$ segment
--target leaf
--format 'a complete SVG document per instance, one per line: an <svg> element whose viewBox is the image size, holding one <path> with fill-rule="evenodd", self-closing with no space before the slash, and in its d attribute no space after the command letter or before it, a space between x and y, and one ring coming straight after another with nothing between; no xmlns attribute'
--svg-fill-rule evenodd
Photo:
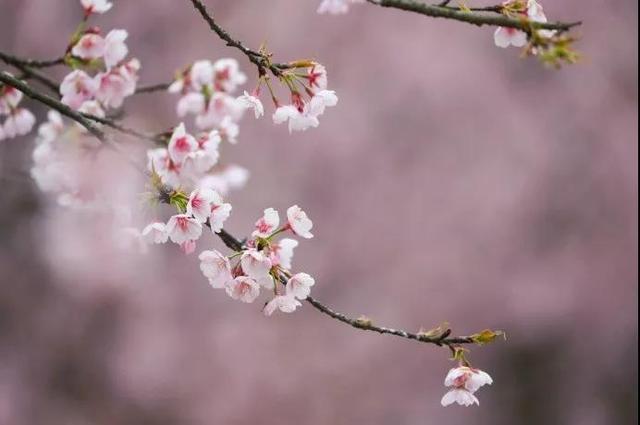
<svg viewBox="0 0 640 425"><path fill-rule="evenodd" d="M475 334L470 337L476 344L482 345L490 343L494 341L497 337L503 337L506 341L506 332L499 330L493 331L495 330L486 329L478 333Z"/></svg>

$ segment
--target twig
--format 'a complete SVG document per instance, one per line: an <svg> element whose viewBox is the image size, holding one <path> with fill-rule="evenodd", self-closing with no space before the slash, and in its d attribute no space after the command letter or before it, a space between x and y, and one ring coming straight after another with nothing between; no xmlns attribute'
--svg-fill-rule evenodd
<svg viewBox="0 0 640 425"><path fill-rule="evenodd" d="M391 8L418 13L427 16L438 18L443 18L467 23L479 26L488 25L518 29L530 33L532 28L537 29L558 30L556 31L565 32L576 26L581 25L581 22L574 22L570 23L562 22L551 22L543 23L535 22L525 19L512 18L499 13L501 6L494 6L486 8L470 9L471 11L464 11L458 8L449 6L444 2L439 5L433 5L415 0L366 0L371 4L387 8Z"/></svg>
<svg viewBox="0 0 640 425"><path fill-rule="evenodd" d="M151 93L159 91L166 91L172 83L160 83L158 84L138 87L135 92L135 94L144 94Z"/></svg>
<svg viewBox="0 0 640 425"><path fill-rule="evenodd" d="M29 60L24 60L0 51L0 60L8 64L21 71L25 79L32 79L39 82L58 95L59 87L57 83L46 76L33 69L24 63L33 62Z"/></svg>
<svg viewBox="0 0 640 425"><path fill-rule="evenodd" d="M87 131L106 146L122 155L124 159L144 174L147 172L136 162L132 159L112 140L108 137L100 127L95 124L92 120L59 101L34 89L24 82L18 79L6 72L0 70L0 82L15 88L30 98L47 106L57 111L61 114L77 122L87 129Z"/></svg>
<svg viewBox="0 0 640 425"><path fill-rule="evenodd" d="M260 74L264 74L266 69L270 70L274 76L280 76L283 69L290 67L286 64L272 64L268 55L251 49L245 46L242 42L231 37L231 36L227 31L217 24L212 15L207 10L205 5L199 0L190 0L194 7L208 24L211 30L215 32L228 46L233 47L241 51L253 63L257 66Z"/></svg>

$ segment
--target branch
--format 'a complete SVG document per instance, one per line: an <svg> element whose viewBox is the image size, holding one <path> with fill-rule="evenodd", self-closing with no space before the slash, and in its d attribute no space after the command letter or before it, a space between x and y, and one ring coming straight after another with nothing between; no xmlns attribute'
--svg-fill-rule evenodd
<svg viewBox="0 0 640 425"><path fill-rule="evenodd" d="M449 337L450 330L445 331L439 335L434 336L418 333L413 333L402 330L374 325L369 319L363 318L353 319L342 313L336 311L312 297L308 296L306 301L318 311L330 317L357 329L392 335L415 341L449 347L460 344L471 344L476 342L470 337L465 336L457 337ZM243 248L243 242L238 239L224 230L216 234L223 242L226 246L235 252L240 252ZM286 283L286 279L282 279L283 283Z"/></svg>
<svg viewBox="0 0 640 425"><path fill-rule="evenodd" d="M159 91L167 91L171 83L160 83L158 84L138 87L135 92L135 94L144 94L151 93Z"/></svg>
<svg viewBox="0 0 640 425"><path fill-rule="evenodd" d="M581 22L574 22L570 23L562 22L551 22L543 23L535 22L525 19L513 18L500 14L501 6L495 6L484 8L470 9L470 11L464 11L458 8L447 6L448 2L443 2L438 5L431 5L415 0L366 0L371 4L387 8L391 8L418 13L427 16L438 18L443 18L467 23L479 26L487 25L519 29L530 34L532 28L537 29L558 30L556 31L565 32L576 26L581 25Z"/></svg>
<svg viewBox="0 0 640 425"><path fill-rule="evenodd" d="M28 63L46 63L46 61L39 62L35 61L21 59L11 55L9 55L0 51L0 59L7 64L12 66L22 72L25 79L32 79L39 82L58 95L58 84L54 81L42 74L32 69L32 65L28 65Z"/></svg>
<svg viewBox="0 0 640 425"><path fill-rule="evenodd" d="M275 64L271 63L270 56L266 54L253 50L247 47L240 41L233 38L227 31L217 24L213 17L207 10L205 5L199 0L190 0L194 7L208 24L211 30L215 32L228 46L233 47L241 51L253 63L257 66L260 74L264 74L266 69L270 70L274 76L280 76L283 69L290 67L286 64Z"/></svg>
<svg viewBox="0 0 640 425"><path fill-rule="evenodd" d="M0 82L15 88L28 97L57 111L61 114L75 121L87 129L87 131L106 146L122 155L126 161L146 175L146 171L137 163L133 160L112 140L108 137L100 127L96 125L91 116L86 116L78 112L54 98L36 91L24 82L16 78L7 72L0 71Z"/></svg>

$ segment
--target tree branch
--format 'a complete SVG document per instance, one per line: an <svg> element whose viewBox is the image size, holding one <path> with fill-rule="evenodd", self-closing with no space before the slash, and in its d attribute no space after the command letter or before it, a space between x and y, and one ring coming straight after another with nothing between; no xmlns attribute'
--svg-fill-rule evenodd
<svg viewBox="0 0 640 425"><path fill-rule="evenodd" d="M144 94L151 93L159 91L164 91L168 90L168 89L171 84L172 83L161 83L157 84L138 87L135 92L135 94Z"/></svg>
<svg viewBox="0 0 640 425"><path fill-rule="evenodd" d="M25 79L32 79L39 82L58 95L58 84L54 81L42 74L36 71L29 65L26 63L39 63L36 61L26 60L4 53L0 51L0 59L7 64L12 66L22 72ZM46 61L42 61L41 63L46 63Z"/></svg>
<svg viewBox="0 0 640 425"><path fill-rule="evenodd" d="M270 70L274 76L280 76L283 69L290 67L286 64L275 64L271 63L269 55L253 50L247 47L240 41L233 38L227 31L217 24L212 15L207 10L205 5L199 0L190 0L192 4L209 26L211 30L215 32L219 38L226 42L228 46L233 47L241 51L253 63L257 66L260 74L264 74L266 69Z"/></svg>
<svg viewBox="0 0 640 425"><path fill-rule="evenodd" d="M532 28L537 29L558 30L556 31L565 32L576 26L581 25L581 22L551 22L543 23L535 22L525 19L513 18L500 14L501 6L494 6L486 8L470 9L471 12L462 10L455 7L447 6L448 2L443 2L438 5L427 4L421 1L415 0L366 0L371 4L387 8L391 8L418 13L429 17L449 19L467 23L479 26L487 25L519 29L530 34Z"/></svg>

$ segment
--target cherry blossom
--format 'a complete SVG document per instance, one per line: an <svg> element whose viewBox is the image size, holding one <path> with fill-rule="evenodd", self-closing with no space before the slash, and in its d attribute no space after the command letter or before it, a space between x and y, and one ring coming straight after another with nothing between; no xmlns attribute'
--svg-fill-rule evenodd
<svg viewBox="0 0 640 425"><path fill-rule="evenodd" d="M330 90L322 90L314 94L310 101L309 110L309 114L316 116L322 115L327 107L335 106L338 102L338 98L334 91Z"/></svg>
<svg viewBox="0 0 640 425"><path fill-rule="evenodd" d="M105 53L105 40L101 35L94 33L85 33L74 46L71 51L73 55L82 59L90 60L101 58Z"/></svg>
<svg viewBox="0 0 640 425"><path fill-rule="evenodd" d="M447 406L454 403L461 405L468 406L475 404L479 405L479 401L474 394L481 387L488 384L492 384L493 380L486 372L466 366L460 366L450 370L445 378L444 385L451 388L444 396L441 401L442 406Z"/></svg>
<svg viewBox="0 0 640 425"><path fill-rule="evenodd" d="M328 83L327 72L325 67L319 63L315 63L308 69L307 74L308 83L312 90L326 90Z"/></svg>
<svg viewBox="0 0 640 425"><path fill-rule="evenodd" d="M313 238L313 234L309 231L314 227L312 222L308 217L306 213L299 207L296 205L290 207L287 212L288 227L297 235L304 238L308 239Z"/></svg>
<svg viewBox="0 0 640 425"><path fill-rule="evenodd" d="M214 191L213 196L211 202L211 213L209 217L209 221L212 232L216 233L220 233L223 227L224 222L228 219L232 210L232 206L228 203L225 203L222 198L218 193Z"/></svg>
<svg viewBox="0 0 640 425"><path fill-rule="evenodd" d="M25 135L31 131L35 123L35 116L28 110L24 108L15 108L6 119L3 125L3 136L6 138L13 138L13 137Z"/></svg>
<svg viewBox="0 0 640 425"><path fill-rule="evenodd" d="M172 160L179 163L183 161L189 153L197 149L198 148L198 144L195 138L186 132L184 124L180 123L174 130L170 139L168 146L168 151Z"/></svg>
<svg viewBox="0 0 640 425"><path fill-rule="evenodd" d="M268 302L265 306L263 311L266 316L270 316L277 310L286 313L291 313L295 311L301 304L295 297L288 295L278 295Z"/></svg>
<svg viewBox="0 0 640 425"><path fill-rule="evenodd" d="M210 285L214 288L224 288L226 283L233 280L230 263L228 258L216 250L204 251L199 255L200 264L200 268L205 277L209 280Z"/></svg>
<svg viewBox="0 0 640 425"><path fill-rule="evenodd" d="M260 251L253 249L248 249L241 255L241 262L242 270L250 277L256 280L261 280L269 277L269 273L272 266L271 260Z"/></svg>
<svg viewBox="0 0 640 425"><path fill-rule="evenodd" d="M237 101L239 105L247 109L253 109L256 120L257 119L264 115L264 108L262 103L259 98L255 96L250 94L245 90L243 95L237 98Z"/></svg>
<svg viewBox="0 0 640 425"><path fill-rule="evenodd" d="M350 4L361 3L365 0L322 0L317 10L317 13L322 14L326 13L331 14L344 14L348 12Z"/></svg>
<svg viewBox="0 0 640 425"><path fill-rule="evenodd" d="M195 189L190 195L186 209L186 214L191 215L200 223L205 223L208 219L211 213L213 200L216 195L214 191L206 189Z"/></svg>
<svg viewBox="0 0 640 425"><path fill-rule="evenodd" d="M145 241L150 244L159 244L166 243L169 237L166 224L159 222L155 222L147 225L142 231L142 236Z"/></svg>
<svg viewBox="0 0 640 425"><path fill-rule="evenodd" d="M85 14L88 15L92 13L96 13L101 14L106 12L111 9L112 5L111 1L105 0L80 0L81 4L85 10Z"/></svg>
<svg viewBox="0 0 640 425"><path fill-rule="evenodd" d="M528 35L523 31L514 28L498 27L494 33L494 42L498 47L505 48L511 46L518 47L522 47L526 45L528 40ZM527 0L526 9L521 13L523 17L529 18L531 21L543 23L547 22L542 6L534 0ZM547 30L539 30L538 34L544 37L550 37L556 32ZM510 0L503 3L506 7L514 2Z"/></svg>
<svg viewBox="0 0 640 425"><path fill-rule="evenodd" d="M74 70L64 78L60 86L60 93L62 97L61 101L73 109L77 109L86 101L92 99L99 87L99 82L82 70Z"/></svg>
<svg viewBox="0 0 640 425"><path fill-rule="evenodd" d="M310 293L311 288L315 283L315 281L309 274L305 273L297 273L290 278L287 282L286 287L286 294L301 300L305 300Z"/></svg>
<svg viewBox="0 0 640 425"><path fill-rule="evenodd" d="M10 114L11 110L17 107L23 97L22 92L12 87L5 85L0 85L0 115L6 115Z"/></svg>
<svg viewBox="0 0 640 425"><path fill-rule="evenodd" d="M174 243L179 244L189 240L196 240L202 235L202 225L194 218L185 214L178 214L171 217L167 223L166 228L169 237Z"/></svg>
<svg viewBox="0 0 640 425"><path fill-rule="evenodd" d="M245 276L239 276L234 279L225 283L225 289L227 293L231 298L247 303L252 303L259 296L260 290L260 285L255 280Z"/></svg>
<svg viewBox="0 0 640 425"><path fill-rule="evenodd" d="M288 121L288 128L290 133L294 131L303 131L308 129L317 127L319 124L317 117L303 112L300 112L299 109L292 105L285 105L277 108L272 117L274 124L280 124Z"/></svg>
<svg viewBox="0 0 640 425"><path fill-rule="evenodd" d="M221 58L213 64L214 78L214 88L217 90L224 91L228 93L234 92L238 87L246 82L246 75L240 71L238 63L235 59L227 58Z"/></svg>
<svg viewBox="0 0 640 425"><path fill-rule="evenodd" d="M109 69L117 65L120 61L124 59L128 53L128 49L125 42L128 36L128 31L121 29L114 29L109 32L105 38L104 57L105 66Z"/></svg>
<svg viewBox="0 0 640 425"><path fill-rule="evenodd" d="M264 210L264 214L255 224L256 229L252 234L253 237L259 237L266 238L277 229L280 221L278 212L274 208L269 208Z"/></svg>
<svg viewBox="0 0 640 425"><path fill-rule="evenodd" d="M283 238L277 242L272 244L269 251L271 261L274 266L278 265L286 269L291 269L292 265L292 260L294 253L294 249L298 246L299 242L297 240L288 238Z"/></svg>

